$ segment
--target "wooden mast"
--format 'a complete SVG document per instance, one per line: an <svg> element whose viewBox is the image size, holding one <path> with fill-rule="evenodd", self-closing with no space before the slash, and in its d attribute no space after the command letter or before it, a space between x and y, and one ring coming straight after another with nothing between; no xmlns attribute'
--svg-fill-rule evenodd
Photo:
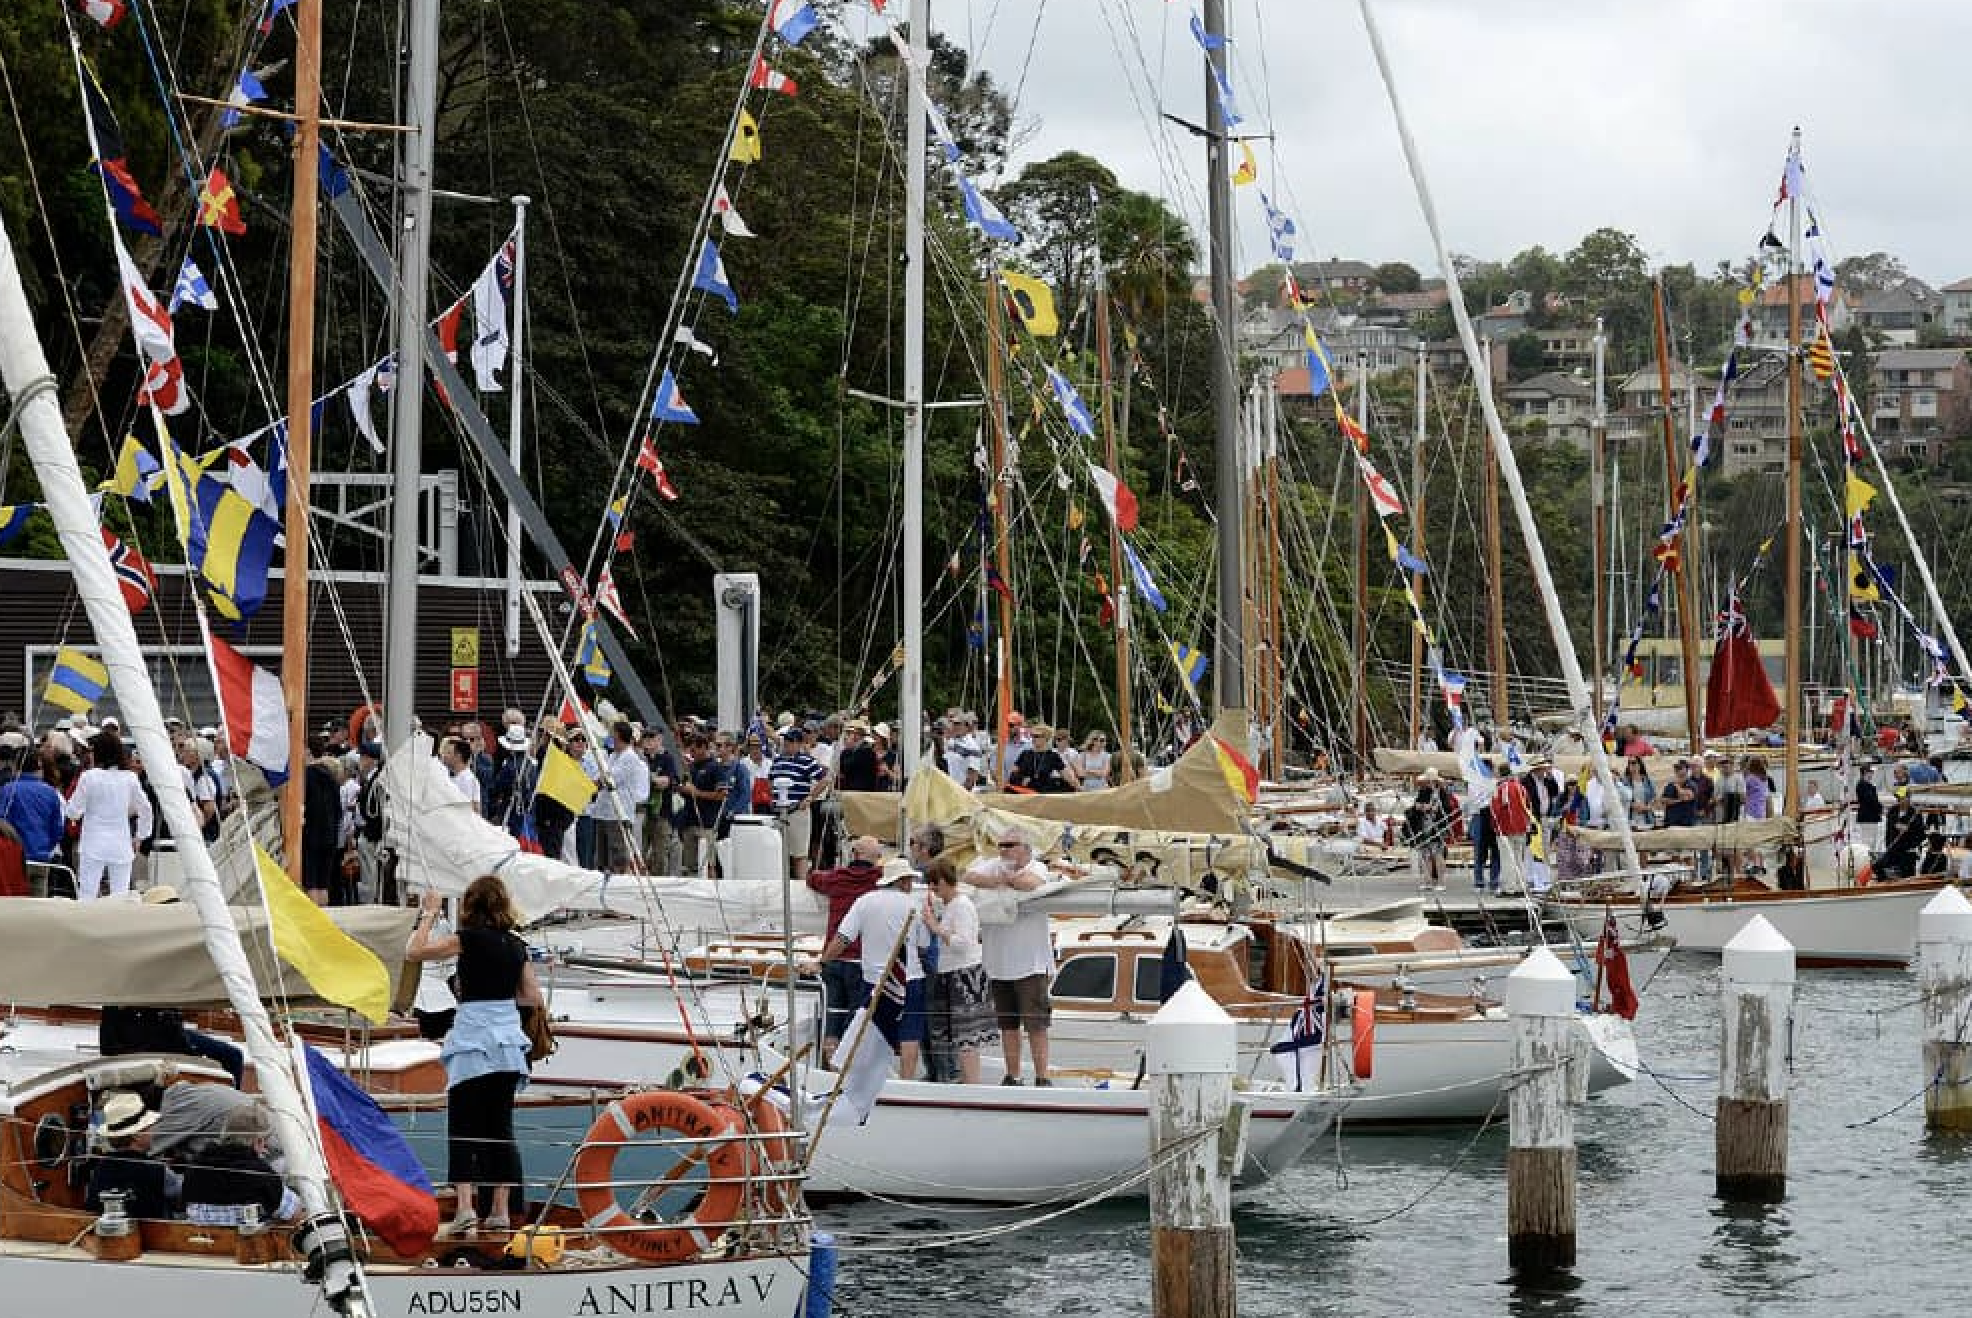
<svg viewBox="0 0 1972 1318"><path fill-rule="evenodd" d="M1013 703L1013 616L1008 529L1008 510L1013 484L1007 468L1007 423L1003 399L1005 390L1003 356L1005 351L1001 289L996 275L989 273L985 285L987 342L986 365L991 472L990 481L994 543L994 570L1001 588L991 592L997 599L998 626L995 639L996 696L994 754L988 777L995 783L1003 782Z"/></svg>
<svg viewBox="0 0 1972 1318"><path fill-rule="evenodd" d="M314 318L318 224L321 39L321 0L300 0L295 9L295 132L293 140L287 372L287 487L284 561L282 687L287 709L291 772L281 798L282 837L289 875L300 882L308 716L308 625L309 491L312 445Z"/></svg>
<svg viewBox="0 0 1972 1318"><path fill-rule="evenodd" d="M1411 475L1411 496L1413 501L1412 534L1415 540L1415 553L1420 562L1428 562L1426 525L1427 513L1425 470L1423 457L1427 431L1426 404L1428 373L1428 344L1420 338L1416 346L1415 411ZM1423 633L1413 624L1411 642L1411 663L1408 718L1409 750L1418 750L1422 731L1422 671L1426 659ZM1422 614L1425 588L1425 574L1417 571L1412 577L1413 591Z"/></svg>
<svg viewBox="0 0 1972 1318"><path fill-rule="evenodd" d="M1492 722L1497 733L1503 737L1510 731L1510 703L1507 685L1507 658L1506 654L1498 458L1490 442L1483 447L1483 515L1488 568L1487 585L1489 614L1488 661L1492 671L1489 687L1492 695ZM1479 383L1489 396L1493 387L1491 341L1481 339L1483 376Z"/></svg>
<svg viewBox="0 0 1972 1318"><path fill-rule="evenodd" d="M1134 779L1131 683L1130 591L1124 582L1120 531L1113 516L1108 525L1109 571L1113 618L1117 712L1116 782L1127 783ZM1102 426L1107 470L1120 487L1124 485L1115 410L1112 406L1112 347L1109 298L1103 261L1098 257L1096 264L1095 326L1100 377L1099 414Z"/></svg>
<svg viewBox="0 0 1972 1318"><path fill-rule="evenodd" d="M1681 649L1684 699L1690 749L1694 753L1703 752L1703 728L1700 718L1700 692L1696 606L1689 550L1694 543L1687 526L1678 529L1673 547L1676 555L1672 568L1678 596L1678 626ZM1666 469L1666 520L1676 515L1684 466L1678 451L1673 410L1667 320L1661 273L1653 282L1655 336L1662 408L1662 427ZM1687 490L1686 507L1688 521L1690 504Z"/></svg>
<svg viewBox="0 0 1972 1318"><path fill-rule="evenodd" d="M1801 330L1799 273L1801 238L1800 201L1795 187L1787 188L1790 232L1789 259L1785 277L1788 317L1786 412L1787 436L1787 474L1784 536L1785 604L1783 630L1785 649L1783 714L1783 786L1788 814L1798 822L1802 810L1799 776L1802 727L1801 695L1802 659L1800 635L1803 437L1801 432L1802 366L1798 348ZM1798 176L1791 163L1799 159L1800 130L1795 128L1790 145L1790 176Z"/></svg>
<svg viewBox="0 0 1972 1318"><path fill-rule="evenodd" d="M1366 667L1368 647L1368 523L1371 515L1367 487L1359 477L1352 482L1355 491L1353 560L1354 576L1354 607L1352 621L1352 672L1354 689L1352 746L1355 778L1359 783L1364 778L1371 755L1367 713L1370 692ZM1357 373L1356 421L1364 433L1368 432L1368 360L1366 351L1357 354Z"/></svg>
<svg viewBox="0 0 1972 1318"><path fill-rule="evenodd" d="M1592 541L1592 618L1590 630L1592 658L1591 704L1599 726L1604 718L1604 620L1608 606L1605 581L1607 549L1607 510L1606 494L1607 426L1605 364L1606 342L1603 320L1597 317L1594 341L1594 400L1591 431Z"/></svg>

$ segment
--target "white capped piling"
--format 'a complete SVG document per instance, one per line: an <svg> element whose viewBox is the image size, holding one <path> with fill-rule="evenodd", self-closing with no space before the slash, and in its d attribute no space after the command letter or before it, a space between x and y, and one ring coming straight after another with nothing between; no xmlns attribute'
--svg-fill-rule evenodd
<svg viewBox="0 0 1972 1318"><path fill-rule="evenodd" d="M1788 1155L1788 1071L1796 973L1795 947L1763 916L1755 914L1722 949L1720 1074L1715 1127L1715 1186L1718 1197L1735 1202L1770 1203L1785 1199Z"/></svg>
<svg viewBox="0 0 1972 1318"><path fill-rule="evenodd" d="M1233 1108L1233 1080L1237 1063L1236 1026L1230 1017L1195 980L1185 982L1148 1023L1147 1072L1150 1095L1150 1143L1154 1169L1150 1182L1153 1312L1156 1318L1235 1318L1234 1233L1231 1216L1233 1176L1244 1155L1244 1126Z"/></svg>
<svg viewBox="0 0 1972 1318"><path fill-rule="evenodd" d="M1576 978L1546 947L1535 949L1507 978L1506 1003L1512 1021L1514 1082L1509 1093L1510 1140L1507 1170L1508 1251L1510 1268L1517 1276L1532 1277L1573 1268L1576 1255L1576 1152L1572 1105L1586 1081L1587 1061L1576 1022Z"/></svg>
<svg viewBox="0 0 1972 1318"><path fill-rule="evenodd" d="M1923 1063L1928 1084L1925 1096L1926 1126L1933 1131L1972 1131L1972 1028L1968 1028L1968 1016L1972 1016L1972 903L1957 888L1947 886L1925 905L1918 918L1919 989L1922 1002Z"/></svg>

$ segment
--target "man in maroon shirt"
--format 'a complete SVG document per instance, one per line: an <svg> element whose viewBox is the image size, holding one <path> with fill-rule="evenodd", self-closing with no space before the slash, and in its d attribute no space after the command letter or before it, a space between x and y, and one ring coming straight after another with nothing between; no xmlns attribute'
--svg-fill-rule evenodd
<svg viewBox="0 0 1972 1318"><path fill-rule="evenodd" d="M850 845L850 862L840 867L810 872L805 879L808 886L829 901L824 940L825 946L832 940L845 916L858 898L875 889L883 861L883 846L874 836L857 837ZM851 943L822 965L825 1004L823 1056L830 1057L860 1002L862 983L859 943Z"/></svg>

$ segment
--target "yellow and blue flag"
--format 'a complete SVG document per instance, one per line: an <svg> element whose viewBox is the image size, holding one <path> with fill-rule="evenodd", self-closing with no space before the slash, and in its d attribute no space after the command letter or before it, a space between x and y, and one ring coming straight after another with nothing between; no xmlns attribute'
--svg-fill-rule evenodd
<svg viewBox="0 0 1972 1318"><path fill-rule="evenodd" d="M599 643L595 624L590 622L585 625L576 657L576 663L586 681L594 687L607 686L613 674L613 670Z"/></svg>
<svg viewBox="0 0 1972 1318"><path fill-rule="evenodd" d="M1187 692L1194 704L1198 703L1197 685L1204 677L1209 666L1209 657L1186 643L1171 641L1169 647Z"/></svg>
<svg viewBox="0 0 1972 1318"><path fill-rule="evenodd" d="M166 451L175 455L175 465L165 468L187 561L198 571L214 610L230 621L238 621L254 614L264 604L276 540L282 525L260 509L254 502L205 470L198 458L178 450L167 435Z"/></svg>
<svg viewBox="0 0 1972 1318"><path fill-rule="evenodd" d="M127 435L119 454L111 481L106 483L106 488L126 498L148 505L154 491L161 487L163 479L163 468L135 435Z"/></svg>
<svg viewBox="0 0 1972 1318"><path fill-rule="evenodd" d="M32 515L40 505L29 503L23 503L12 505L0 505L0 548L8 545L24 531Z"/></svg>
<svg viewBox="0 0 1972 1318"><path fill-rule="evenodd" d="M86 713L96 705L107 691L109 680L107 668L98 660L75 649L64 646L57 654L45 694L48 701L79 714Z"/></svg>

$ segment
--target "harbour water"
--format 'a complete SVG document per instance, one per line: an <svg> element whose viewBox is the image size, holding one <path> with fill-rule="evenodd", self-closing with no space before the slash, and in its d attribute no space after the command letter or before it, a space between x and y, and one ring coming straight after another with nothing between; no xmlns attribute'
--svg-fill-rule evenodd
<svg viewBox="0 0 1972 1318"><path fill-rule="evenodd" d="M1729 1208L1714 1199L1712 1106L1716 1088L1718 960L1678 954L1649 988L1636 1029L1651 1076L1600 1096L1579 1110L1579 1259L1573 1283L1544 1290L1517 1287L1507 1278L1504 1227L1505 1127L1391 1135L1342 1133L1238 1208L1239 1307L1245 1318L1489 1315L1632 1318L1668 1315L1920 1315L1951 1308L1966 1274L1955 1216L1972 1197L1972 1141L1927 1136L1923 1128L1915 973L1801 972L1794 1039L1789 1198L1771 1209ZM979 1315L1149 1314L1147 1213L1142 1199L1090 1208L1027 1227L1028 1213L860 1203L823 1213L844 1244L837 1312L857 1318L975 1318Z"/></svg>

